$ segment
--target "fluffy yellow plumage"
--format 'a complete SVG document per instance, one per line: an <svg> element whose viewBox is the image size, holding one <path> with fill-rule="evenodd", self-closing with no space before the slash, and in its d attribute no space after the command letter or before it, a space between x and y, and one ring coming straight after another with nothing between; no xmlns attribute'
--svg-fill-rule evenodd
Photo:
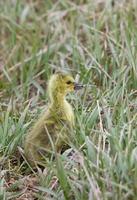
<svg viewBox="0 0 137 200"><path fill-rule="evenodd" d="M30 163L32 166L36 166L38 164L43 165L44 161L44 159L49 153L50 152L55 151L60 152L62 148L68 141L69 135L71 130L72 131L73 130L74 122L74 115L73 110L71 106L65 98L68 93L75 90L76 89L80 89L82 86L74 82L74 81L73 77L65 73L61 72L60 72L51 76L48 86L48 91L50 100L50 104L47 110L38 120L34 125L31 130L27 135L25 141L25 154L27 159Z"/></svg>

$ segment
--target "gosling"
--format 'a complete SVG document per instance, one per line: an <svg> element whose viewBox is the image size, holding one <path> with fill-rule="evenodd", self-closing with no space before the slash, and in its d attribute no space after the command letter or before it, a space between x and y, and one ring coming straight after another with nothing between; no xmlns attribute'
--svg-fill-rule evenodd
<svg viewBox="0 0 137 200"><path fill-rule="evenodd" d="M40 117L34 125L29 133L27 134L24 147L26 159L27 159L31 166L35 166L36 167L38 165L45 166L46 160L47 159L48 155L52 155L52 152L56 152L60 153L62 149L67 143L69 140L70 133L73 129L74 125L74 115L72 107L65 98L67 94L75 90L81 89L82 87L83 86L75 82L72 76L66 73L62 72L58 72L58 73L52 75L49 81L48 88L48 93L50 101L48 108L44 114Z"/></svg>

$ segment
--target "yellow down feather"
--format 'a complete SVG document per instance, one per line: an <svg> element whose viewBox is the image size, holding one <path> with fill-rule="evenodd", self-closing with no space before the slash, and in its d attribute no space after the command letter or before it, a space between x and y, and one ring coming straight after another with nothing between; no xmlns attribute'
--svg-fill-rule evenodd
<svg viewBox="0 0 137 200"><path fill-rule="evenodd" d="M39 164L43 166L44 160L51 152L61 152L61 151L64 146L64 145L68 143L69 136L71 131L73 130L74 122L74 115L72 107L65 98L68 93L75 90L75 89L79 89L82 87L81 86L74 82L74 80L72 76L68 74L62 72L52 75L49 81L48 87L48 91L50 102L48 108L44 114L40 117L34 125L31 130L27 135L26 137L24 146L25 150L25 154L27 159L32 166Z"/></svg>

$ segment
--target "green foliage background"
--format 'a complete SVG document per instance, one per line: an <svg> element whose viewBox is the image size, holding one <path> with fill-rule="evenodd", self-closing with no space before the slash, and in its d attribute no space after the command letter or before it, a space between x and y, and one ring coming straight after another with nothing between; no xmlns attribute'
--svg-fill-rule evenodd
<svg viewBox="0 0 137 200"><path fill-rule="evenodd" d="M22 194L22 188L18 188L21 183L21 178L25 177L28 173L25 161L21 162L18 156L17 147L23 147L23 139L29 127L43 109L48 100L46 91L48 79L52 73L52 69L60 69L67 70L75 76L79 74L79 81L87 86L81 91L68 97L74 107L76 119L76 128L74 138L73 148L77 150L80 156L80 164L78 168L72 163L72 168L77 170L69 170L64 166L64 162L70 162L67 158L62 155L56 161L51 161L47 167L48 172L44 179L39 173L29 172L39 180L37 187L37 191L33 190L33 199L74 199L78 200L95 199L113 199L117 200L136 199L137 193L137 13L137 3L133 0L130 1L126 0L117 1L107 0L77 0L73 1L69 0L1 0L0 5L0 118L0 199L19 199ZM54 189L50 186L50 181L55 174L59 180L58 187ZM14 177L13 183L9 185L9 180Z"/></svg>

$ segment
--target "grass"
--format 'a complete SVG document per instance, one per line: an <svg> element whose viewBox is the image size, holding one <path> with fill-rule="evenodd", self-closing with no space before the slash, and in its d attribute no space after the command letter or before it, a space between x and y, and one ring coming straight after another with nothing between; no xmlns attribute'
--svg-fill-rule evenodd
<svg viewBox="0 0 137 200"><path fill-rule="evenodd" d="M80 0L74 1L68 0L48 1L6 0L7 1L0 0L0 7L0 79L0 169L0 199L38 199L58 199L65 200L69 199L84 200L88 199L121 200L136 199L137 193L137 98L137 33L136 29L137 17L137 5L135 1L96 1ZM71 72L74 77L79 74L79 81L86 85L85 89L68 97L74 107L76 119L76 127L74 139L71 145L77 152L77 158L69 158L63 154L57 157L56 160L48 162L45 172L45 176L39 172L33 172L21 157L18 147L23 148L23 141L28 129L43 109L48 100L46 89L48 79L52 73L52 69L65 69Z"/></svg>

